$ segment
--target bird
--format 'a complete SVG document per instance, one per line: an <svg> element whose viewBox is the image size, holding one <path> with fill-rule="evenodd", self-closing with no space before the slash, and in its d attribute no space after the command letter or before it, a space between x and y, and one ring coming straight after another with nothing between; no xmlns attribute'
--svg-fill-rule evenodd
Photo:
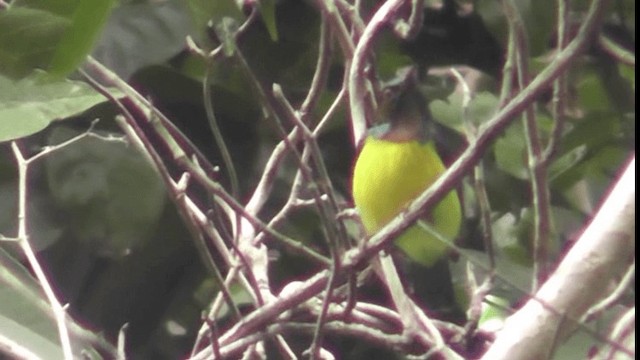
<svg viewBox="0 0 640 360"><path fill-rule="evenodd" d="M373 235L406 208L408 204L430 186L446 169L436 149L431 118L426 106L426 101L419 88L417 77L414 70L397 87L390 90L394 94L378 112L387 122L369 130L353 167L352 178L352 196L367 235ZM425 229L416 223L408 228L395 239L395 245L399 248L412 260L427 267L431 267L446 254L448 246ZM422 215L421 220L427 222L431 228L450 240L455 239L461 227L462 213L460 201L456 191L448 192L428 213Z"/></svg>

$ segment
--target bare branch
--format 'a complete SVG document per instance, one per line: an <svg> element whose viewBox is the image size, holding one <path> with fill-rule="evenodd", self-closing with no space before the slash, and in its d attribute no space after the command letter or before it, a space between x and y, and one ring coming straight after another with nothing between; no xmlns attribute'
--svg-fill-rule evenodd
<svg viewBox="0 0 640 360"><path fill-rule="evenodd" d="M625 167L620 177L591 223L565 257L555 272L542 286L533 299L528 301L521 309L509 318L492 346L483 358L488 360L511 359L540 359L549 357L556 335L560 341L566 338L575 327L575 323L566 319L578 319L588 310L590 306L600 300L611 280L623 275L628 266L628 261L635 255L635 157ZM618 348L617 350L632 354L628 349Z"/></svg>

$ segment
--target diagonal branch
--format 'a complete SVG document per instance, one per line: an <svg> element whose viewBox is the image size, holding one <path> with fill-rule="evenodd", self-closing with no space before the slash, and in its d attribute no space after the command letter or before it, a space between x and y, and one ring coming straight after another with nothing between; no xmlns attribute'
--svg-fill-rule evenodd
<svg viewBox="0 0 640 360"><path fill-rule="evenodd" d="M627 166L595 217L580 238L567 254L555 272L540 289L532 300L528 301L521 309L509 318L496 340L482 359L540 359L550 357L555 339L562 341L574 330L575 323L565 320L580 318L590 306L600 300L606 292L609 281L623 275L628 266L628 261L620 261L635 256L635 156ZM633 352L618 346L617 350L634 356ZM550 312L549 307L555 310Z"/></svg>

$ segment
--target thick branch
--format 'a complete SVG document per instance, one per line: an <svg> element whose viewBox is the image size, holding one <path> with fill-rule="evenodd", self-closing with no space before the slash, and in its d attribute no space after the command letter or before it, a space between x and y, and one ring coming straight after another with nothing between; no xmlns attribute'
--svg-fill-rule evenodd
<svg viewBox="0 0 640 360"><path fill-rule="evenodd" d="M568 319L577 319L583 316L588 308L603 298L611 281L623 275L635 253L635 156L629 163L615 186L591 223L563 260L556 271L540 289L533 299L529 300L521 309L509 318L493 344L483 358L492 360L507 359L539 359L548 358L551 354L553 344L566 338L572 332L575 323Z"/></svg>

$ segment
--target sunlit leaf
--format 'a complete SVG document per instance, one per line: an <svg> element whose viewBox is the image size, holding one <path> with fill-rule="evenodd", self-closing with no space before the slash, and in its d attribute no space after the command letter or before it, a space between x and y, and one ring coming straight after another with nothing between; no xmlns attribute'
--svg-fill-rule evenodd
<svg viewBox="0 0 640 360"><path fill-rule="evenodd" d="M40 131L56 120L65 118L83 111L96 104L105 100L104 96L98 93L87 85L83 83L64 80L55 81L43 80L39 74L34 75L19 81L13 81L4 77L0 76L0 142L11 140L30 135Z"/></svg>

